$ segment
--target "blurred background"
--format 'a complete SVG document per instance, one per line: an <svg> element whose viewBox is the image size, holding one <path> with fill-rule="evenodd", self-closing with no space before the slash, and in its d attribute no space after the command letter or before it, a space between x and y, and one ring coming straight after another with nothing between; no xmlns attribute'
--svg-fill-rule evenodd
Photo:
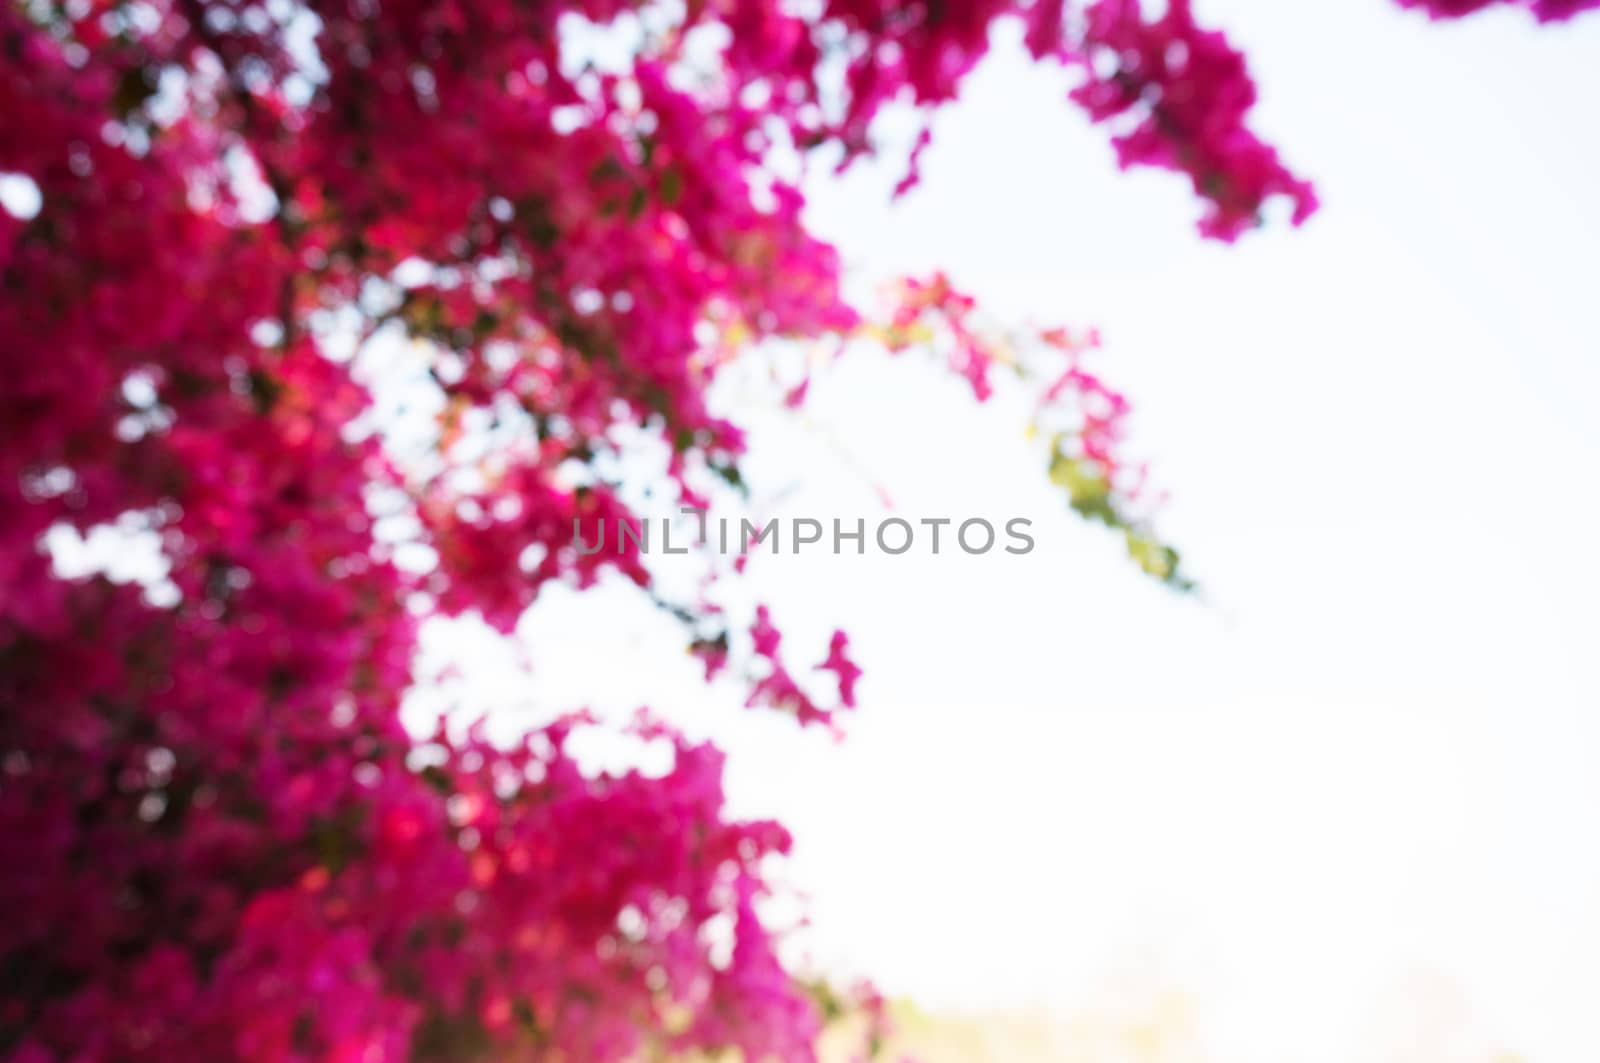
<svg viewBox="0 0 1600 1063"><path fill-rule="evenodd" d="M802 414L749 405L756 385L731 373L718 398L753 429L746 474L776 515L854 518L907 517L1030 517L1038 546L1031 555L777 556L752 561L747 591L771 605L797 660L818 659L834 626L845 627L867 674L843 743L740 708L738 684L704 686L678 625L626 586L546 594L510 641L466 620L428 630L429 662L468 674L431 694L486 705L507 729L581 703L621 717L643 702L726 747L735 809L791 825L796 959L840 979L870 975L895 1003L900 1047L926 1060L1589 1061L1600 1059L1600 714L1600 580L1592 559L1600 534L1600 121L1600 20L1540 32L1521 13L1497 12L1434 27L1384 1L1210 0L1197 8L1249 55L1262 96L1256 128L1319 186L1324 210L1299 232L1278 223L1230 248L1200 242L1192 194L1171 174L1117 174L1104 139L1065 105L1066 79L1029 65L1007 37L936 126L918 190L888 207L898 167L813 175L810 219L842 249L863 297L892 275L941 268L1003 320L1100 326L1107 344L1095 367L1137 403L1131 449L1173 493L1160 524L1203 585L1199 597L1173 595L1129 566L1117 538L1071 518L1025 435L1025 395L975 406L964 383L931 362L860 350L818 372Z"/></svg>

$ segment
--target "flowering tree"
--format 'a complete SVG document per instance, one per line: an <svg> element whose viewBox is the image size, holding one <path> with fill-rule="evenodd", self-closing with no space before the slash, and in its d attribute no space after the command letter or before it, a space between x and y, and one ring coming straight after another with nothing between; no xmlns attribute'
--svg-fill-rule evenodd
<svg viewBox="0 0 1600 1063"><path fill-rule="evenodd" d="M954 98L1000 17L1023 20L1032 56L1077 71L1073 102L1110 129L1121 165L1173 169L1194 185L1206 237L1235 240L1278 198L1296 224L1315 210L1314 192L1247 128L1254 91L1239 54L1175 0L1151 17L1133 0L912 0L517 3L403 0L17 0L0 10L0 169L13 192L0 214L0 425L0 910L0 1055L16 1062L602 1059L738 1048L749 1058L805 1059L833 995L806 990L780 963L760 914L764 859L789 845L778 823L731 821L722 805L719 753L643 716L634 731L675 749L664 777L580 772L567 743L584 716L555 721L512 748L446 726L420 740L397 722L421 618L474 612L506 631L551 579L591 585L607 568L649 590L653 577L638 549L581 551L573 520L636 521L602 460L639 427L665 444L664 484L690 505L739 480L740 427L708 410L705 390L730 357L760 338L874 335L893 349L937 347L984 398L995 364L1045 370L1041 398L1058 412L1049 466L1078 511L1119 531L1144 569L1180 585L1176 555L1150 535L1135 475L1116 455L1125 401L1082 364L1094 338L1052 329L998 344L944 278L907 283L888 313L871 319L840 297L838 255L801 224L802 197L773 160L825 155L842 166L874 150L874 117L895 100L927 112ZM750 629L754 704L827 726L852 701L857 668L840 633L821 664L832 693L786 661L766 609ZM402 334L418 342L440 412L424 445L399 453L354 373L369 345ZM62 576L53 568L46 533L107 524L160 536L164 586ZM733 644L714 606L675 603L712 674ZM618 70L576 62L576 41L620 33L632 57ZM1539 19L1563 19L1598 0L1528 0ZM425 550L430 565L397 565L401 546ZM1487 2L1419 4L1449 17Z"/></svg>

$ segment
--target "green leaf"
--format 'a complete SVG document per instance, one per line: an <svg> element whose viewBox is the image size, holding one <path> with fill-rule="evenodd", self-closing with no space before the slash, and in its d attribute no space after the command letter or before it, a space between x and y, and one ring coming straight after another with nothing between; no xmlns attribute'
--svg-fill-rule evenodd
<svg viewBox="0 0 1600 1063"><path fill-rule="evenodd" d="M1123 524L1111 503L1111 484L1103 470L1096 464L1074 457L1056 449L1053 454L1049 471L1050 480L1067 491L1072 508L1086 518L1099 520L1112 528Z"/></svg>
<svg viewBox="0 0 1600 1063"><path fill-rule="evenodd" d="M683 183L681 169L675 164L669 164L661 174L659 191L662 204L669 209L675 207L681 197Z"/></svg>
<svg viewBox="0 0 1600 1063"><path fill-rule="evenodd" d="M157 89L154 75L141 66L136 66L128 69L122 74L115 88L112 100L112 108L119 118L125 120L155 94Z"/></svg>

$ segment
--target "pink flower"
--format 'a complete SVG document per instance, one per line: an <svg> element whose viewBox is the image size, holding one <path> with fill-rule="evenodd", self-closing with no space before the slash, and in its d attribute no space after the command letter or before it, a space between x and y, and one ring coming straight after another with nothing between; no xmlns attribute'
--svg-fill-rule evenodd
<svg viewBox="0 0 1600 1063"><path fill-rule="evenodd" d="M847 657L848 638L844 632L836 630L831 637L827 658L818 666L819 670L832 671L837 676L841 702L847 707L855 707L855 683L862 673L861 669Z"/></svg>

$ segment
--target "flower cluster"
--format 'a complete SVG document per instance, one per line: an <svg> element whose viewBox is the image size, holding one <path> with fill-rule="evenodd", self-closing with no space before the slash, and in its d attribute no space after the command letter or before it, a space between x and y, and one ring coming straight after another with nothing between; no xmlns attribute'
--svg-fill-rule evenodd
<svg viewBox="0 0 1600 1063"><path fill-rule="evenodd" d="M1600 9L1600 0L1397 0L1402 6L1420 8L1427 12L1433 19L1450 19L1463 17L1497 5L1508 5L1526 9L1540 22L1555 22L1568 20L1583 12Z"/></svg>
<svg viewBox="0 0 1600 1063"><path fill-rule="evenodd" d="M1220 32L1201 30L1193 19L1190 0L1171 0L1160 18L1148 20L1139 0L1095 0L1085 12L1087 27L1082 46L1071 57L1084 70L1084 80L1071 96L1097 123L1131 118L1131 125L1113 139L1121 166L1146 165L1181 171L1209 204L1199 230L1207 236L1229 241L1259 222L1262 208L1272 198L1283 197L1293 204L1292 221L1299 225L1316 209L1317 197L1308 183L1293 176L1270 147L1248 130L1245 121L1257 94L1242 57Z"/></svg>
<svg viewBox="0 0 1600 1063"><path fill-rule="evenodd" d="M822 708L788 670L780 653L781 634L772 622L768 606L759 605L750 634L756 656L764 662L764 673L753 684L746 707L768 707L791 714L802 724L819 723L838 730L832 718L837 709ZM843 631L835 631L831 640L828 655L816 670L832 672L837 680L840 708L853 709L856 703L854 687L862 671L847 655L848 638Z"/></svg>

